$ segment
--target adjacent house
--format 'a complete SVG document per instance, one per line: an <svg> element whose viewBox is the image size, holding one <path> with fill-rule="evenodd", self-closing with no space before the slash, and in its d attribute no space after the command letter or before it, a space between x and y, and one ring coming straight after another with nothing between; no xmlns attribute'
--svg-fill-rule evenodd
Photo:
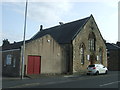
<svg viewBox="0 0 120 90"><path fill-rule="evenodd" d="M40 31L35 34L31 39L26 41L25 50L25 75L44 74L65 74L82 73L86 72L86 70L87 66L91 64L100 63L106 66L107 66L107 59L106 46L103 38L95 21L93 16L91 14L90 16L82 19L71 22L66 23L62 23L61 21L60 25L45 29L42 28L42 24ZM2 61L3 59L3 74L19 76L21 75L21 58L22 48L23 42L16 42L11 44L9 43L8 42L6 46L3 45L2 52L1 50L3 56Z"/></svg>
<svg viewBox="0 0 120 90"><path fill-rule="evenodd" d="M4 40L3 39L2 52L1 50L2 54L2 73L3 75L12 76L19 76L20 74L20 69L21 55L21 48L22 42L15 42L11 44L8 40L8 39Z"/></svg>
<svg viewBox="0 0 120 90"><path fill-rule="evenodd" d="M107 48L107 52L108 56L107 54L108 58L108 62L107 60L108 64L108 69L111 71L120 71L120 47L119 46L120 44L118 44L120 42L117 42L117 44L112 43L106 43Z"/></svg>

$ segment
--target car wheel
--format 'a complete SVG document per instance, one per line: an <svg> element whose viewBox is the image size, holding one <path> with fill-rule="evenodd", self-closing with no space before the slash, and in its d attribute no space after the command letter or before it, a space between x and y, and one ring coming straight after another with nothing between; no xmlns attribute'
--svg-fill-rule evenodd
<svg viewBox="0 0 120 90"><path fill-rule="evenodd" d="M99 71L98 70L95 74L95 75L99 75Z"/></svg>
<svg viewBox="0 0 120 90"><path fill-rule="evenodd" d="M109 72L106 70L105 73L106 74Z"/></svg>

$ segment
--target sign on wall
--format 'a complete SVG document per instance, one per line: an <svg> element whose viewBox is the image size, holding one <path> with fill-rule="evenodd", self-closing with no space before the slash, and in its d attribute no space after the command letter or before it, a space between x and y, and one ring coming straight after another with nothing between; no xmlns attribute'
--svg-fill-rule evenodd
<svg viewBox="0 0 120 90"><path fill-rule="evenodd" d="M87 60L90 60L90 55L87 55Z"/></svg>

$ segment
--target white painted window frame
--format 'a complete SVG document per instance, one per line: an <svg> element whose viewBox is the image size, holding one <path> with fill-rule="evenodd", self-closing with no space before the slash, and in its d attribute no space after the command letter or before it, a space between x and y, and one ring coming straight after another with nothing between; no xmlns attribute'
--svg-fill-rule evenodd
<svg viewBox="0 0 120 90"><path fill-rule="evenodd" d="M6 57L6 65L11 65L12 63L12 55L10 54L9 53Z"/></svg>

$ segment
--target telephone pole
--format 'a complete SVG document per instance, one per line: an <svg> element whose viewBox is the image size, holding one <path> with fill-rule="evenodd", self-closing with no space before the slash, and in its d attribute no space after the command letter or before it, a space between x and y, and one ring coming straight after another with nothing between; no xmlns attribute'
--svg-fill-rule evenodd
<svg viewBox="0 0 120 90"><path fill-rule="evenodd" d="M21 79L23 79L24 75L24 67L25 55L25 41L26 29L26 25L27 13L27 8L28 0L26 0L25 12L25 16L24 27L24 31L23 42L22 55L22 60L21 73Z"/></svg>

